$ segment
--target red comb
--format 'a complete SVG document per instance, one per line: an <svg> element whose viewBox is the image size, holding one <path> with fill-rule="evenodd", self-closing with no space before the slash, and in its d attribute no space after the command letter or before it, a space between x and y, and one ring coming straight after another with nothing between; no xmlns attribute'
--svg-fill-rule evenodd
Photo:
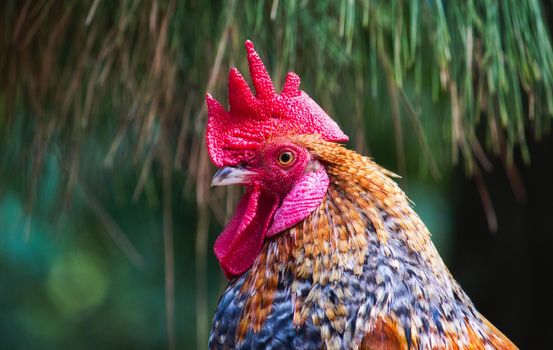
<svg viewBox="0 0 553 350"><path fill-rule="evenodd" d="M235 68L230 69L228 85L228 96L230 111L227 112L221 104L209 94L206 95L208 111L208 120L206 137L209 155L213 163L219 167L236 165L245 160L249 159L258 147L270 136L292 134L320 134L326 141L345 142L348 138L334 121L304 92L299 90L300 78L293 72L288 73L280 95L276 93L274 85L260 57L255 50L252 41L245 41L250 74L256 92L255 96L239 71Z"/></svg>

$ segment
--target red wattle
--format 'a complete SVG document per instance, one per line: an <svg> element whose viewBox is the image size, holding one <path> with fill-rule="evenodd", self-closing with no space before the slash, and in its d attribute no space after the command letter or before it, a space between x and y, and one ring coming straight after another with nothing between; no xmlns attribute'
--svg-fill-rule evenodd
<svg viewBox="0 0 553 350"><path fill-rule="evenodd" d="M254 188L248 190L238 205L234 216L217 239L214 246L214 251L225 274L229 278L240 275L249 269L253 264L260 251L267 232L268 227L278 204L278 200L273 195L262 192Z"/></svg>

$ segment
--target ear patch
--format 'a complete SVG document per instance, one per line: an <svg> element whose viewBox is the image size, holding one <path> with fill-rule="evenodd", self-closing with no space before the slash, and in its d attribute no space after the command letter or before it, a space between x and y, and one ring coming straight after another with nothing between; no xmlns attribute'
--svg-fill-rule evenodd
<svg viewBox="0 0 553 350"><path fill-rule="evenodd" d="M284 199L281 205L274 214L272 223L268 231L266 236L270 237L279 233L295 225L306 218L321 204L329 186L329 178L323 166L320 166L316 172L305 172Z"/></svg>

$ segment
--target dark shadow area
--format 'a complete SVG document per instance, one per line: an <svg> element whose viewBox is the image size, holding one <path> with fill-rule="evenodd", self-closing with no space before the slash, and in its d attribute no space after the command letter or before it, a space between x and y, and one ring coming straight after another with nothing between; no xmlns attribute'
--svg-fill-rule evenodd
<svg viewBox="0 0 553 350"><path fill-rule="evenodd" d="M457 194L454 252L451 267L453 274L473 300L480 312L509 337L522 349L545 349L551 347L550 332L553 322L549 316L553 310L553 288L551 283L553 234L551 222L553 191L553 138L549 137L541 142L530 142L531 164L527 167L517 155L515 160L525 186L527 196L524 204L516 200L501 160L494 159L494 172L484 175L497 216L499 227L496 233L490 233L477 189L473 181L467 178L459 167L456 174Z"/></svg>

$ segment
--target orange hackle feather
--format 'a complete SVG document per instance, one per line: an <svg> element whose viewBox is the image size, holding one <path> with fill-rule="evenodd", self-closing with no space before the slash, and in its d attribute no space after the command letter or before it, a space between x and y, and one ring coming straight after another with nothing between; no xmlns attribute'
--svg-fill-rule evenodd
<svg viewBox="0 0 553 350"><path fill-rule="evenodd" d="M258 332L271 312L280 279L288 272L292 274L291 290L293 294L293 324L297 329L308 323L319 329L323 347L329 349L351 348L356 349L518 349L513 343L475 310L474 306L452 277L431 242L429 232L412 208L406 195L392 179L395 175L365 157L332 142L323 141L318 135L293 135L285 138L306 148L325 168L331 180L327 195L317 210L302 222L266 242L258 258L243 280L241 291L246 297L236 334L237 344L242 341L248 332ZM385 253L386 263L392 267L403 263L396 250L398 245L404 246L407 254L415 254L423 266L415 272L422 283L410 287L409 293L416 301L416 305L405 305L410 319L409 328L405 328L400 315L393 312L391 292L387 291L386 276L374 271L375 278L374 303L368 307L363 303L357 312L354 332L346 327L348 320L348 301L356 298L358 293L368 293L354 283L342 282L347 277L363 281L364 268L371 257L367 253L369 245L375 245ZM437 319L432 319L425 297L447 292L459 299L451 306L451 315L438 314ZM301 285L310 280L308 293L300 293ZM333 296L324 294L327 286L331 286ZM445 300L443 310L450 309ZM457 311L467 315L459 318Z"/></svg>

